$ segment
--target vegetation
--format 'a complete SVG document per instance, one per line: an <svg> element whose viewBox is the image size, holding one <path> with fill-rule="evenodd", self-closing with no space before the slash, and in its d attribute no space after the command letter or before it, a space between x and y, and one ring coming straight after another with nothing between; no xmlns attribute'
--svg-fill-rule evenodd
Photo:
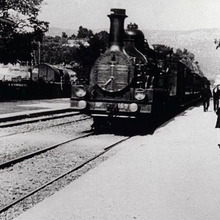
<svg viewBox="0 0 220 220"><path fill-rule="evenodd" d="M83 77L88 78L88 75L96 59L107 49L109 34L105 31L94 34L92 30L80 26L76 35L74 34L68 36L64 31L61 36L52 37L50 36L45 36L45 32L48 31L49 26L48 22L38 20L38 14L43 0L30 0L26 1L22 0L0 0L0 63L15 63L19 61L24 61L30 64L35 65L40 62L43 62L51 64L65 64L70 65ZM155 43L154 48L158 55L162 57L169 56L176 60L180 60L187 64L194 62L195 56L184 48L184 50L178 49L174 52L172 48L164 45L156 44Z"/></svg>
<svg viewBox="0 0 220 220"><path fill-rule="evenodd" d="M192 66L190 65L194 62L199 63L195 61L195 57L193 53L190 52L186 49L181 50L181 49L178 48L174 53L173 48L170 47L165 45L155 44L153 46L155 51L157 51L159 55L159 56L164 57L169 55L173 60L181 61L182 62L188 66Z"/></svg>
<svg viewBox="0 0 220 220"><path fill-rule="evenodd" d="M0 62L5 63L11 62L12 63L16 63L18 60L23 61L27 61L31 62L32 58L32 53L35 48L39 45L35 42L41 41L44 34L48 29L48 22L38 20L37 17L43 0L30 0L26 1L20 0L0 0Z"/></svg>
<svg viewBox="0 0 220 220"><path fill-rule="evenodd" d="M59 36L54 37L48 36L44 36L41 46L40 55L37 53L36 57L40 56L41 63L42 62L53 64L62 64L71 65L75 71L77 71L83 78L87 79L90 71L95 61L100 55L104 51L108 48L108 34L105 30L95 34L94 35L92 31L87 29L80 26L77 35L72 34L69 38L66 33L63 32L61 37Z"/></svg>

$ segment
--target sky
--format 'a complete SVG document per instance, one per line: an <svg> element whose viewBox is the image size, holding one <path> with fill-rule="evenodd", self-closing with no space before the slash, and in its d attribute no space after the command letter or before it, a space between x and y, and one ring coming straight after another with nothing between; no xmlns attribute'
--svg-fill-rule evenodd
<svg viewBox="0 0 220 220"><path fill-rule="evenodd" d="M41 8L41 12L38 18L44 21L48 21L50 23L50 27L67 28L78 30L79 26L93 30L96 29L109 29L109 19L107 16L110 12L110 8L121 8L126 9L126 15L128 16L125 20L125 24L131 23L137 23L140 29L161 30L191 30L207 28L220 28L220 0L44 0Z"/></svg>

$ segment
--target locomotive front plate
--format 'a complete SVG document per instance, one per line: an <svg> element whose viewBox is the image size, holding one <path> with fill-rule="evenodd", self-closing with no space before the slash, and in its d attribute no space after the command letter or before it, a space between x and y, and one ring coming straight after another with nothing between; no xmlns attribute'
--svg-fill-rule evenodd
<svg viewBox="0 0 220 220"><path fill-rule="evenodd" d="M128 86L130 84L133 77L132 65L128 57L121 52L120 51L114 52L110 51L112 52L108 52L100 57L96 62L95 66L92 72L93 79L91 80L93 81L103 90L109 92L117 92L122 90Z"/></svg>

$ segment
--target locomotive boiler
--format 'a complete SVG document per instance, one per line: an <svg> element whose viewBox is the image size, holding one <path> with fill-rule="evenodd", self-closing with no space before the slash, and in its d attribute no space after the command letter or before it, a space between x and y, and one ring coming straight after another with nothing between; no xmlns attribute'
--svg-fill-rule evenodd
<svg viewBox="0 0 220 220"><path fill-rule="evenodd" d="M106 123L115 121L118 123L120 119L133 119L142 123L150 123L151 120L173 109L199 98L202 85L202 77L197 73L195 73L187 67L183 63L171 60L171 56L164 58L157 56L156 52L149 48L147 41L145 40L143 32L139 30L136 24L129 24L126 30L124 30L124 21L126 17L125 9L111 9L111 13L109 16L110 22L109 49L97 59L91 71L88 86L80 82L72 86L71 99L71 107L76 110L91 115L94 119L94 126L99 127Z"/></svg>

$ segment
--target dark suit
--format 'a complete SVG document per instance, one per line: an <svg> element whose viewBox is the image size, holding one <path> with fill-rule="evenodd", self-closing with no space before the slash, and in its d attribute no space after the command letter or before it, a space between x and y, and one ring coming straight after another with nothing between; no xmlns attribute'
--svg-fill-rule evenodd
<svg viewBox="0 0 220 220"><path fill-rule="evenodd" d="M214 88L213 91L213 97L214 111L217 111L218 107L219 109L219 104L220 90L218 88Z"/></svg>
<svg viewBox="0 0 220 220"><path fill-rule="evenodd" d="M216 112L217 116L218 116L217 119L216 125L215 128L220 128L220 108L218 108Z"/></svg>
<svg viewBox="0 0 220 220"><path fill-rule="evenodd" d="M210 103L210 99L212 96L212 94L210 89L207 85L202 91L202 97L203 101L204 111L208 111L208 110Z"/></svg>

